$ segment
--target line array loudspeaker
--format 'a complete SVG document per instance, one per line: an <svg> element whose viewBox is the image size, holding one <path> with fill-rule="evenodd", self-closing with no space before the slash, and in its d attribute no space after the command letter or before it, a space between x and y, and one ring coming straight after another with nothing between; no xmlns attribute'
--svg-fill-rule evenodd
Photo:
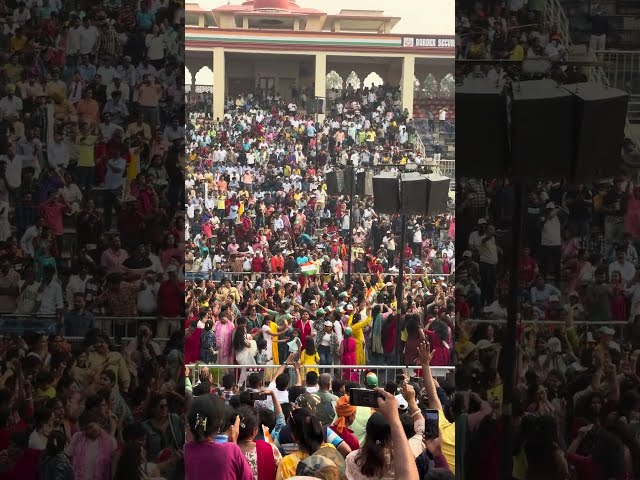
<svg viewBox="0 0 640 480"><path fill-rule="evenodd" d="M374 201L374 211L381 213L394 214L400 212L400 200L399 183L396 175L389 172L384 172L372 177L372 182Z"/></svg>

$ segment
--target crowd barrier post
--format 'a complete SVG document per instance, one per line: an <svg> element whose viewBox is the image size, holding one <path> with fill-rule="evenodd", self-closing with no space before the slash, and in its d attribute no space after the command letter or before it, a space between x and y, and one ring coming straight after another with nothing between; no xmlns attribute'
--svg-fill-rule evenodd
<svg viewBox="0 0 640 480"><path fill-rule="evenodd" d="M316 369L321 373L329 373L333 378L338 372L342 372L341 378L347 375L353 378L357 376L359 383L364 383L364 378L367 372L374 372L378 377L378 386L383 387L388 381L395 381L397 375L404 374L415 376L420 374L420 368L415 366L391 365L317 365L306 367ZM279 365L231 365L196 363L185 364L190 370L190 376L193 386L198 382L200 369L209 368L213 376L213 382L221 386L222 378L226 373L234 373L237 381L242 370L247 374L258 372L266 379L272 380L272 373L280 367ZM455 372L455 366L432 366L431 371L433 376L442 379L447 377ZM305 366L301 367L303 378L305 374ZM291 380L290 386L293 386L293 375L290 374ZM288 368L293 370L293 366Z"/></svg>
<svg viewBox="0 0 640 480"><path fill-rule="evenodd" d="M182 318L168 318L153 316L127 317L97 316L94 319L94 327L107 334L113 339L119 339L123 342L128 342L137 338L137 332L141 323L148 324L156 333L153 340L161 344L167 343L172 332L182 328ZM72 342L82 341L85 337L71 336L65 335L64 322L60 323L56 316L49 315L4 314L0 319L0 334L4 335L13 334L21 336L28 332L41 333L48 335L57 334ZM181 323L178 325L171 325L174 323Z"/></svg>

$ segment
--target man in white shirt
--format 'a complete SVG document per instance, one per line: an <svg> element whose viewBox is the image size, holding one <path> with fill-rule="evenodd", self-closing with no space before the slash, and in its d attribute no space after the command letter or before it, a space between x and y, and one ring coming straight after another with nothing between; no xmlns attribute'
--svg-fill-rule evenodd
<svg viewBox="0 0 640 480"><path fill-rule="evenodd" d="M110 56L105 56L103 60L103 64L98 68L96 73L102 77L103 84L108 85L112 83L113 79L116 74L116 68L113 66L112 61Z"/></svg>
<svg viewBox="0 0 640 480"><path fill-rule="evenodd" d="M94 47L97 41L99 36L99 32L97 28L91 24L91 22L87 15L82 19L82 25L79 29L78 34L79 46L79 50L80 54L85 55L92 53Z"/></svg>
<svg viewBox="0 0 640 480"><path fill-rule="evenodd" d="M486 231L487 226L487 222L485 218L480 218L477 223L477 230L475 230L470 234L468 242L468 249L477 253L480 247L481 243L481 239Z"/></svg>
<svg viewBox="0 0 640 480"><path fill-rule="evenodd" d="M486 303L490 303L494 302L497 277L498 254L499 248L496 243L495 236L495 228L490 224L486 229L486 233L480 237L480 245L478 249L479 255L479 265L481 280L481 290Z"/></svg>
<svg viewBox="0 0 640 480"><path fill-rule="evenodd" d="M23 106L22 101L19 97L15 96L15 85L11 84L6 86L6 96L0 99L0 113L7 117L18 115L22 112Z"/></svg>
<svg viewBox="0 0 640 480"><path fill-rule="evenodd" d="M446 121L447 115L447 108L445 107L439 111L439 129L442 130Z"/></svg>
<svg viewBox="0 0 640 480"><path fill-rule="evenodd" d="M100 135L102 140L106 142L110 141L116 132L117 130L124 137L124 132L123 128L119 125L111 121L111 113L106 112L102 114L104 122L99 125L99 129Z"/></svg>
<svg viewBox="0 0 640 480"><path fill-rule="evenodd" d="M43 270L43 279L38 290L39 304L38 315L62 315L64 311L64 303L62 287L57 279L54 279L55 271L53 267L46 265Z"/></svg>
<svg viewBox="0 0 640 480"><path fill-rule="evenodd" d="M47 145L47 161L50 167L55 169L66 168L69 163L69 159L71 152L67 143L65 142L64 137L60 131L58 131L53 134L53 142L49 142Z"/></svg>
<svg viewBox="0 0 640 480"><path fill-rule="evenodd" d="M559 213L566 213L564 209L556 208L555 202L548 202L545 207L544 215L540 220L542 228L541 231L540 267L543 274L553 274L558 282L560 279L561 257L561 247L562 241L561 232L562 226L559 217Z"/></svg>
<svg viewBox="0 0 640 480"><path fill-rule="evenodd" d="M137 307L138 311L141 316L151 316L157 312L157 302L160 283L157 282L156 273L152 270L148 270L145 275L145 277L140 283L141 288L138 293L137 302Z"/></svg>
<svg viewBox="0 0 640 480"><path fill-rule="evenodd" d="M20 245L23 252L33 258L35 257L35 247L34 242L40 237L42 229L42 218L37 218L35 224L27 228L20 241Z"/></svg>
<svg viewBox="0 0 640 480"><path fill-rule="evenodd" d="M609 278L611 278L612 273L617 271L620 275L625 285L630 285L633 281L635 277L636 271L634 264L626 260L626 248L623 246L619 246L616 250L616 260L609 264L608 271L609 269Z"/></svg>
<svg viewBox="0 0 640 480"><path fill-rule="evenodd" d="M88 275L88 269L86 264L82 264L78 273L70 276L66 289L66 296L67 302L71 303L72 302L75 294L78 293L84 294L86 290L86 284L92 277ZM72 308L72 304L68 305Z"/></svg>

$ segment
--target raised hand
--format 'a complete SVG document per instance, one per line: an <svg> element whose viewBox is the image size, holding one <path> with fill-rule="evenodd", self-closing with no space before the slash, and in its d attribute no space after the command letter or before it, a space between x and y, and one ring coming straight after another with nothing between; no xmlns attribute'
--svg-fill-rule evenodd
<svg viewBox="0 0 640 480"><path fill-rule="evenodd" d="M418 346L418 361L421 366L429 366L433 356L433 352L431 351L429 342L425 341Z"/></svg>

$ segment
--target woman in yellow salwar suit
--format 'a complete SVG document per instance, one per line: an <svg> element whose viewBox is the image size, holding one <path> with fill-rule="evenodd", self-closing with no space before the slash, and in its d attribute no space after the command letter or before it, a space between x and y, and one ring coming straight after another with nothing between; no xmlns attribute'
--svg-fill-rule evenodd
<svg viewBox="0 0 640 480"><path fill-rule="evenodd" d="M270 352L272 359L272 365L280 365L279 353L278 346L279 338L286 330L288 326L287 322L280 328L272 316L270 315L265 319L265 323L262 330L266 335L271 336L271 347ZM270 381L275 370L270 368L266 369L265 368L264 381Z"/></svg>
<svg viewBox="0 0 640 480"><path fill-rule="evenodd" d="M350 327L352 331L352 337L356 343L356 365L366 365L365 340L364 330L371 325L372 321L371 314L371 307L364 299L358 307L359 307L358 313L356 313L350 317L348 327Z"/></svg>

